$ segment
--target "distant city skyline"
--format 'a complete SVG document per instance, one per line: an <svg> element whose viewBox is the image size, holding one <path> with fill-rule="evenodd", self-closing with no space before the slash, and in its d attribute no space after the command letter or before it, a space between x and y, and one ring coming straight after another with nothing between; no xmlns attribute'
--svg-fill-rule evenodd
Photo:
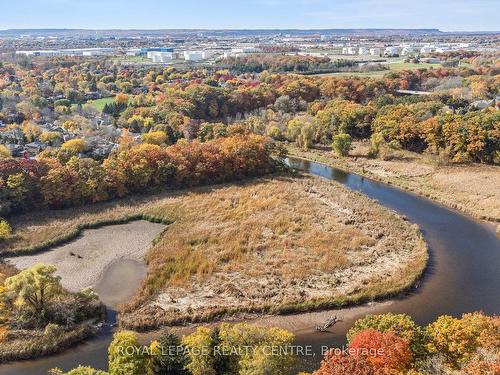
<svg viewBox="0 0 500 375"><path fill-rule="evenodd" d="M317 29L340 28L435 28L444 31L499 31L498 0L479 0L475 1L453 0L429 0L409 1L387 0L353 0L349 1L325 0L213 0L209 1L183 0L171 0L167 1L151 0L132 1L128 0L3 0L0 15L0 29L21 28L68 28L91 29Z"/></svg>

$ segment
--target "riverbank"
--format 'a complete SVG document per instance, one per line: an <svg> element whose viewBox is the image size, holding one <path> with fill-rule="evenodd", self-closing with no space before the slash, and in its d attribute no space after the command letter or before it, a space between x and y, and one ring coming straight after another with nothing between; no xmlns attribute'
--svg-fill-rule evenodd
<svg viewBox="0 0 500 375"><path fill-rule="evenodd" d="M241 312L284 313L313 310L350 305L396 294L411 287L422 273L427 261L426 246L417 228L364 196L350 191L339 184L313 177L286 175L276 175L246 182L163 193L148 197L129 198L82 208L17 216L12 221L15 233L13 242L8 244L14 252L16 245L31 246L37 241L52 241L91 222L111 222L138 215L152 217L172 223L157 240L147 256L148 275L136 297L121 309L120 320L124 327L141 330L155 328L159 326L197 321L206 321ZM65 246L63 250L48 251L32 256L11 258L21 266L28 261L51 261L61 265L62 280L68 279L68 287L77 288L90 283L87 277L75 276L75 267L84 264L83 275L97 275L103 272L103 255L107 263L121 254L117 249L110 251L106 242L133 242L127 235L135 236L136 231L121 231L117 225L94 230L86 230L82 238ZM95 239L92 254L83 254L79 242L88 244L86 236L93 233L103 233Z"/></svg>
<svg viewBox="0 0 500 375"><path fill-rule="evenodd" d="M65 350L97 334L100 330L99 325L105 320L105 308L95 294L88 291L73 293L61 287L58 279L53 276L53 271L45 266L39 265L21 272L11 265L2 261L0 269L0 279L2 298L2 316L0 340L0 363L11 361L32 359L57 353ZM42 306L39 310L32 306L37 295L42 295L42 299L38 300ZM30 299L16 296L20 289L34 297ZM12 288L10 282L15 278L16 288Z"/></svg>
<svg viewBox="0 0 500 375"><path fill-rule="evenodd" d="M345 342L345 335L356 319L369 314L391 312L395 313L402 312L412 315L419 324L427 324L444 314L458 316L462 313L481 310L490 315L497 314L500 308L498 294L500 258L498 252L499 240L490 226L454 211L448 209L431 201L389 186L319 164L291 159L291 163L293 167L311 174L338 181L350 189L361 192L405 216L412 222L420 226L431 250L428 267L423 277L409 293L382 303L370 303L344 310L337 309L301 314L269 317L273 322L261 322L264 324L278 325L293 331L296 336L296 345L311 345L315 353L320 353L323 347L342 346ZM67 371L81 364L107 370L107 350L111 337L107 335L91 340L85 345L80 345L59 355L42 358L35 361L25 361L0 366L0 375L28 375L45 372L52 368L57 367ZM328 333L318 333L314 326L322 324L333 315L338 315L342 320ZM318 368L321 355L313 357L304 357L300 359L300 368L306 372ZM154 332L140 335L147 341L147 337L156 338ZM252 321L261 325L260 318Z"/></svg>
<svg viewBox="0 0 500 375"><path fill-rule="evenodd" d="M5 265L1 271L8 276L15 275L19 270L28 269L38 264L50 264L56 267L55 276L60 278L60 284L65 290L51 302L54 314L49 314L57 323L48 322L46 326L37 327L33 329L19 329L6 325L7 329L0 343L0 362L31 359L50 355L64 351L107 330L106 325L102 326L106 313L101 301L107 308L114 308L120 303L133 296L146 274L144 257L153 240L165 229L165 225L140 220L122 224L85 230L73 241L42 252L36 252L21 256L7 257L2 259ZM71 225L66 227L66 233L61 229L65 227L58 225L58 219L50 218L45 223L42 216L39 222L32 222L25 232L17 232L18 240L31 240L44 234L44 229L55 234L54 228L59 228L58 237L48 240L56 243L58 238L67 242L68 234L75 232ZM81 218L73 222L73 228L88 227L90 223ZM92 319L86 319L82 322L82 311L87 310L94 306L95 313L83 314L87 316L96 316ZM100 218L99 223L110 222L112 216L108 213ZM91 287L99 296L83 290ZM72 215L69 210L61 215ZM123 217L127 219L133 217L128 215ZM60 320L68 322L61 324ZM114 323L114 319L107 323Z"/></svg>
<svg viewBox="0 0 500 375"><path fill-rule="evenodd" d="M319 162L404 189L434 200L446 206L463 212L480 219L496 223L500 221L500 192L498 188L500 184L500 167L476 164L459 164L441 165L427 156L406 151L392 151L389 160L371 159L368 156L370 145L366 142L356 142L348 157L341 158L332 153L330 148L323 146L317 149L303 150L291 144L286 145L287 151L291 155Z"/></svg>

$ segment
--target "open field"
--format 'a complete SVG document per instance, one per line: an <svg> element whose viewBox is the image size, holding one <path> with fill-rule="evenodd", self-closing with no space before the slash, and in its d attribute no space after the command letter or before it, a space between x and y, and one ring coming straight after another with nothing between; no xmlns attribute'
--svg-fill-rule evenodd
<svg viewBox="0 0 500 375"><path fill-rule="evenodd" d="M107 97L99 99L94 100L90 100L86 103L95 107L98 111L102 111L103 110L105 105L108 104L110 104L114 102L114 96L110 97Z"/></svg>
<svg viewBox="0 0 500 375"><path fill-rule="evenodd" d="M391 295L412 286L425 267L427 257L426 246L417 228L364 196L349 190L336 183L313 177L279 175L272 178L263 178L235 185L222 185L127 199L77 209L16 216L12 222L17 235L7 245L12 249L39 241L53 240L89 222L110 222L140 214L173 221L156 241L147 256L148 275L135 299L122 308L121 321L124 326L137 329L153 328L162 325L205 320L240 311L278 313L337 306L374 299L381 296Z"/></svg>
<svg viewBox="0 0 500 375"><path fill-rule="evenodd" d="M500 222L500 173L500 168L495 166L476 164L458 164L440 165L432 156L418 154L407 151L393 151L389 160L371 159L367 157L369 150L369 142L358 142L347 158L339 158L327 149L303 151L292 145L287 146L289 154L321 162L397 186L435 200L447 206L467 213L479 218L495 222Z"/></svg>
<svg viewBox="0 0 500 375"><path fill-rule="evenodd" d="M337 76L342 77L356 76L363 77L381 77L390 72L398 72L404 70L428 69L437 68L441 66L440 64L435 64L421 63L417 64L413 63L397 62L386 64L389 70L376 71L370 72L344 72L332 73L318 74L318 76L329 77L333 77Z"/></svg>

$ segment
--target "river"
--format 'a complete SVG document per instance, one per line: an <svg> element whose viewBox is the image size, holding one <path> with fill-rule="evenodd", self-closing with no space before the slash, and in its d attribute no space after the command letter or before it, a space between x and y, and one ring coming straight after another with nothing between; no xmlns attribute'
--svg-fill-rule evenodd
<svg viewBox="0 0 500 375"><path fill-rule="evenodd" d="M295 332L297 344L310 347L315 355L301 357L301 369L311 370L317 367L321 358L320 353L323 346L338 346L344 344L346 331L355 320L369 313L393 312L410 314L418 324L427 324L440 315L447 314L457 316L465 312L480 311L490 314L500 314L500 243L493 226L449 209L432 201L388 185L318 163L290 157L287 161L291 167L311 174L339 182L351 189L364 193L384 206L406 216L410 222L418 224L429 246L430 256L428 267L422 279L412 292L389 301L372 303L365 305L346 309L254 319L250 322L271 326L276 325ZM36 360L0 365L0 375L18 375L45 374L48 369L56 367L66 370L84 364L103 369L107 367L107 347L111 338L111 330L107 329L98 336L62 354ZM334 326L331 333L318 333L314 327L334 314L343 320Z"/></svg>

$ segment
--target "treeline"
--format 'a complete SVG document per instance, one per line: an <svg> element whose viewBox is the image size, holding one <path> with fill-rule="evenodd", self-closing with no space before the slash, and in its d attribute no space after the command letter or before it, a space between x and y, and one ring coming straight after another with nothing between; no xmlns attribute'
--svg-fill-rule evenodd
<svg viewBox="0 0 500 375"><path fill-rule="evenodd" d="M474 162L500 164L500 111L492 107L479 111L460 110L468 105L459 101L448 101L449 97L426 99L399 99L388 96L380 97L366 105L345 100L319 101L310 104L308 113L295 116L285 124L276 123L265 130L274 139L294 141L301 147L307 148L315 143L330 144L336 136L345 135L352 139L371 139L372 155L376 156L386 148L396 149L400 148L416 152L427 151L436 154L442 154L457 162ZM249 119L250 123L255 120Z"/></svg>
<svg viewBox="0 0 500 375"><path fill-rule="evenodd" d="M282 62L288 71L322 68L321 64L345 65L343 61L329 62L322 58L280 55L275 57L267 56L269 63L258 62L267 72L256 75L253 68L247 73L238 76L226 70L215 71L199 70L184 72L171 68L153 68L143 69L112 66L102 60L54 67L35 66L29 69L8 65L0 69L0 121L18 127L24 134L26 141L38 140L39 125L48 121L74 132L99 133L93 124L97 114L95 108L90 105L72 105L82 101L88 91L102 97L127 93L127 99L106 106L104 122L127 128L137 132L147 132L157 125L167 126L176 131L182 131L182 126L191 120L224 121L242 116L254 110L272 105L282 96L309 102L320 99L325 100L339 98L366 104L377 96L392 93L399 89L447 89L456 97L475 99L493 99L499 90L498 69L494 64L455 68L440 68L387 73L383 78L349 77L299 77L291 75L272 73L274 66L277 70ZM231 62L245 69L245 61L235 61ZM241 57L253 65L254 56ZM75 125L70 127L63 125L67 122Z"/></svg>
<svg viewBox="0 0 500 375"><path fill-rule="evenodd" d="M465 314L460 318L441 316L426 327L418 326L409 315L388 313L381 315L369 315L357 321L347 334L347 348L333 348L327 350L320 367L312 375L414 375L439 374L496 375L500 369L498 354L500 347L498 331L500 318L496 316L490 317L480 313ZM87 367L80 367L66 373L56 369L50 375L138 375L149 374L190 375L248 375L253 374L291 375L297 373L296 366L300 354L307 355L311 349L294 344L294 335L288 331L276 328L264 328L246 324L223 324L215 328L200 327L193 333L182 338L167 330L158 339L145 346L140 344L136 334L130 331L116 332L109 348L109 372L100 371ZM300 375L309 375L301 371Z"/></svg>
<svg viewBox="0 0 500 375"><path fill-rule="evenodd" d="M498 356L500 342L498 333L500 318L496 316L490 317L480 313L465 314L460 318L441 316L426 327L420 327L407 315L390 313L382 315L369 315L357 321L347 334L349 352L331 350L327 353L318 370L312 375L349 375L356 374L371 375L400 374L413 375L436 374L493 375L498 374L500 367Z"/></svg>
<svg viewBox="0 0 500 375"><path fill-rule="evenodd" d="M273 170L274 166L271 156L272 146L268 139L255 135L236 135L231 137L221 138L203 143L193 142L181 142L169 147L147 144L138 145L112 154L102 162L87 158L79 158L61 150L52 157L42 157L37 160L17 159L12 158L0 160L0 215L4 216L13 213L42 207L61 208L86 203L93 203L124 196L133 192L141 192L157 187L183 187L209 183L216 183L264 174Z"/></svg>
<svg viewBox="0 0 500 375"><path fill-rule="evenodd" d="M225 58L218 62L218 67L222 69L228 69L232 72L239 74L244 73L259 73L265 71L277 73L293 72L300 73L310 72L333 71L338 68L351 67L357 65L355 61L347 60L332 60L327 57L323 57L296 55L265 55L253 54L246 56L234 56Z"/></svg>

